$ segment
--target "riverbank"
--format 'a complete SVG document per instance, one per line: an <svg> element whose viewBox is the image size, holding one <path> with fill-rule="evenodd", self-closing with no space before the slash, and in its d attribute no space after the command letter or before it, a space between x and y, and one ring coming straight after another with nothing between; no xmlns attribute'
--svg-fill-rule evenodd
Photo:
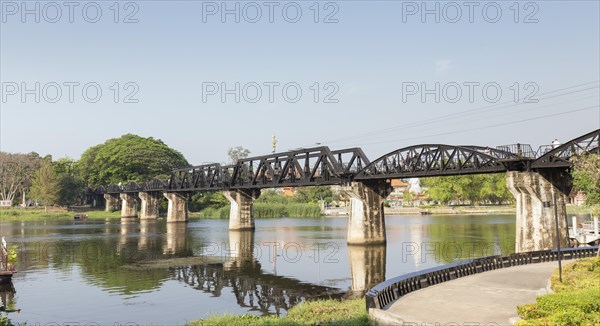
<svg viewBox="0 0 600 326"><path fill-rule="evenodd" d="M318 204L311 204L295 203L291 204L273 203L254 203L254 213L256 218L276 218L283 217L306 218L317 218L325 216L344 216L349 214L349 207L329 208L322 212ZM515 214L515 206L429 206L427 207L385 207L385 214L389 216L396 215L470 215L501 214ZM0 221L22 221L48 219L73 219L74 212L68 211L64 208L49 207L47 210L43 208L13 208L0 208ZM189 219L229 219L229 206L218 208L208 208L198 212L189 212ZM108 212L101 210L96 210L87 208L80 211L88 215L88 219L115 219L120 218L120 211ZM589 207L567 205L567 215L589 215L590 211Z"/></svg>
<svg viewBox="0 0 600 326"><path fill-rule="evenodd" d="M550 279L552 289L555 293L543 295L536 298L536 303L523 305L517 308L519 315L523 319L514 325L522 326L545 325L600 325L600 258L588 258L563 266L563 282L560 282L558 268L554 271Z"/></svg>
<svg viewBox="0 0 600 326"><path fill-rule="evenodd" d="M262 325L341 325L355 326L369 325L368 315L365 308L365 303L364 299L359 299L339 301L330 299L331 300L318 300L305 302L292 307L284 317L269 316L243 315L220 315L212 316L206 319L193 320L188 326L202 326L209 325L214 326L221 325L225 326Z"/></svg>
<svg viewBox="0 0 600 326"><path fill-rule="evenodd" d="M68 211L64 208L57 208L53 207L48 209L40 208L8 208L0 209L0 222L9 221L22 221L45 220L72 220L75 213L76 212ZM120 211L108 212L101 210L87 210L81 213L86 213L89 219L94 219L103 220L108 218L112 219L116 219L120 218Z"/></svg>
<svg viewBox="0 0 600 326"><path fill-rule="evenodd" d="M319 205L315 203L270 203L256 202L253 206L253 210L255 218L279 218L284 217L307 218L317 218L323 216ZM228 206L218 208L207 208L199 212L194 213L190 213L190 218L202 218L225 219L229 218L230 207Z"/></svg>

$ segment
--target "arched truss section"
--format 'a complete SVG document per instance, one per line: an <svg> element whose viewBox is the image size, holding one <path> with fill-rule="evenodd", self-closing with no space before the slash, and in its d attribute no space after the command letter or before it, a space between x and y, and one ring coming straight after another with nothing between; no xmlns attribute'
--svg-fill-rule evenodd
<svg viewBox="0 0 600 326"><path fill-rule="evenodd" d="M574 139L562 145L548 151L532 162L532 168L543 168L562 167L562 168L571 166L570 157L583 155L589 153L600 153L600 129L599 129Z"/></svg>
<svg viewBox="0 0 600 326"><path fill-rule="evenodd" d="M98 187L93 190L94 194L102 194L106 193L106 191L104 187L102 186L100 186Z"/></svg>
<svg viewBox="0 0 600 326"><path fill-rule="evenodd" d="M120 186L116 184L111 184L105 188L105 193L113 194L117 194L121 193L122 190Z"/></svg>
<svg viewBox="0 0 600 326"><path fill-rule="evenodd" d="M145 183L144 188L143 186L144 191L150 192L151 191L161 191L167 188L167 184L165 181L158 179L155 178Z"/></svg>
<svg viewBox="0 0 600 326"><path fill-rule="evenodd" d="M386 154L372 162L355 176L354 180L383 179L390 179L435 176L503 172L513 169L513 165L519 164L519 160L511 153L490 148L474 146L456 146L437 144L430 144L406 147Z"/></svg>
<svg viewBox="0 0 600 326"><path fill-rule="evenodd" d="M139 192L143 190L143 188L136 182L129 182L122 186L122 191L125 192Z"/></svg>
<svg viewBox="0 0 600 326"><path fill-rule="evenodd" d="M229 169L229 167L216 163L211 164L201 165L183 169L174 170L171 175L167 183L167 188L171 190L187 191L217 190L226 188L226 173Z"/></svg>

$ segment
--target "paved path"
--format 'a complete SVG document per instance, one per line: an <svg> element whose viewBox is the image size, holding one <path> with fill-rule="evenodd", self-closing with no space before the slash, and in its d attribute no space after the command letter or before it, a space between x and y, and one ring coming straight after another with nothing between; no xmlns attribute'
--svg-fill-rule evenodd
<svg viewBox="0 0 600 326"><path fill-rule="evenodd" d="M382 310L376 309L371 309L371 316L385 324L417 323L414 325L445 325L449 323L456 323L460 325L495 323L499 325L510 325L519 319L515 307L523 304L535 302L536 296L548 293L548 281L551 274L558 266L557 262L532 264L508 268L477 274L443 283L413 292L403 297Z"/></svg>

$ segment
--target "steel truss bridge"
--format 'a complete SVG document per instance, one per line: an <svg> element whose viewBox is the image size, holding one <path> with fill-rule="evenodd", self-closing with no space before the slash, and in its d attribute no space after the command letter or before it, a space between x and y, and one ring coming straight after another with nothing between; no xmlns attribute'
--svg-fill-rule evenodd
<svg viewBox="0 0 600 326"><path fill-rule="evenodd" d="M549 169L566 170L572 166L571 157L600 152L600 128L555 147L542 145L536 152L528 144L516 144L496 147L468 146L459 146L439 144L428 144L411 146L392 151L371 162L360 148L332 150L325 146L295 150L279 153L242 159L231 165L223 165L216 163L200 165L172 171L170 178L166 180L153 179L147 182L130 182L124 185L114 184L87 190L86 194L91 195L148 192L175 192L186 193L208 191L215 191L329 185L343 185L355 181L364 182L391 179L491 173L498 173L510 171L539 171Z"/></svg>

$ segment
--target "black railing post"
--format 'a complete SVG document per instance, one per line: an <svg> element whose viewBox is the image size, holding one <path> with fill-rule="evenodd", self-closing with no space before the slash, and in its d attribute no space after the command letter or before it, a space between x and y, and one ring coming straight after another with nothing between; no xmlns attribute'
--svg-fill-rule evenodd
<svg viewBox="0 0 600 326"><path fill-rule="evenodd" d="M559 280L562 284L562 261L560 243L559 220L558 222L557 206L556 197L554 193L553 192L552 198L553 196L553 206L555 219L556 239L556 245L558 254L559 276Z"/></svg>

